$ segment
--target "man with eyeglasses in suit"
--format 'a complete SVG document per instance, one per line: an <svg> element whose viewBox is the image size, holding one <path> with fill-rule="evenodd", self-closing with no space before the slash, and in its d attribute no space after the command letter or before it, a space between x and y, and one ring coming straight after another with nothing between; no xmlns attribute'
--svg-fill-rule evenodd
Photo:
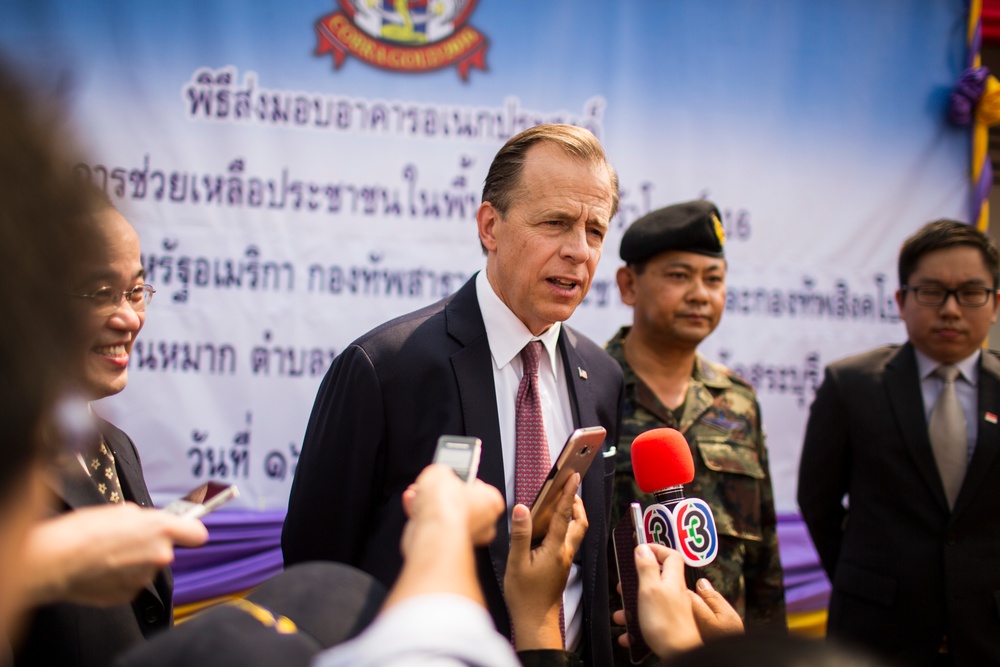
<svg viewBox="0 0 1000 667"><path fill-rule="evenodd" d="M43 521L30 536L26 548L33 566L24 573L30 603L38 606L14 654L14 665L69 665L78 667L107 665L127 649L172 624L172 577L169 569L174 545L199 546L208 536L199 521L143 509L152 506L135 445L123 431L98 416L94 437L74 452L66 452L57 467L53 488L62 516ZM119 393L127 384L129 357L137 335L145 322L146 308L155 290L145 283L137 233L100 190L88 191L90 215L96 250L80 262L81 272L68 276L69 289L84 325L85 353L78 378L85 399L93 401Z"/></svg>
<svg viewBox="0 0 1000 667"><path fill-rule="evenodd" d="M883 347L830 365L810 411L799 472L798 499L802 514L832 585L828 626L829 636L865 646L908 666L1000 664L1000 427L1000 356L982 346L998 314L997 294L1000 260L996 243L970 225L943 219L923 227L902 244L898 265L900 287L895 296L909 339L904 345Z"/></svg>

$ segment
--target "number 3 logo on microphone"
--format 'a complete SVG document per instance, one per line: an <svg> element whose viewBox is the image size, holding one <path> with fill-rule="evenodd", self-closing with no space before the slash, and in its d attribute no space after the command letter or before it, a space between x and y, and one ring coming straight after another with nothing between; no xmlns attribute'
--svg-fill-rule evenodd
<svg viewBox="0 0 1000 667"><path fill-rule="evenodd" d="M714 517L710 508L702 499L684 499L673 508L673 532L676 537L677 547L688 566L699 567L707 565L714 561L718 551L718 541Z"/></svg>
<svg viewBox="0 0 1000 667"><path fill-rule="evenodd" d="M671 548L676 548L672 526L672 515L669 509L659 503L650 506L645 510L643 520L647 541Z"/></svg>

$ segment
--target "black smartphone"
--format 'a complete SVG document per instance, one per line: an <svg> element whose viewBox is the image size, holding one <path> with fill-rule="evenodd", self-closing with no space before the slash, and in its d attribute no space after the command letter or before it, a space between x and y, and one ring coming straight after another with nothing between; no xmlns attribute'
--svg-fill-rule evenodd
<svg viewBox="0 0 1000 667"><path fill-rule="evenodd" d="M629 649L630 659L633 664L640 664L650 655L651 651L642 634L639 622L638 609L638 576L634 559L635 545L646 543L646 539L641 507L638 503L631 503L629 515L621 520L612 533L618 574L625 617L625 625L629 638Z"/></svg>
<svg viewBox="0 0 1000 667"><path fill-rule="evenodd" d="M181 516L196 518L201 518L230 500L239 496L239 492L236 484L228 484L215 481L210 481L197 487L183 497L171 502L162 509L166 511Z"/></svg>
<svg viewBox="0 0 1000 667"><path fill-rule="evenodd" d="M598 426L576 429L569 437L548 475L531 507L532 531L532 542L539 543L546 534L558 500L564 486L573 473L579 472L582 480L596 455L600 450L606 436L606 429Z"/></svg>
<svg viewBox="0 0 1000 667"><path fill-rule="evenodd" d="M480 459L481 447L481 440L475 437L444 435L439 438L435 452L433 463L442 464L451 468L463 481L470 482L476 478Z"/></svg>

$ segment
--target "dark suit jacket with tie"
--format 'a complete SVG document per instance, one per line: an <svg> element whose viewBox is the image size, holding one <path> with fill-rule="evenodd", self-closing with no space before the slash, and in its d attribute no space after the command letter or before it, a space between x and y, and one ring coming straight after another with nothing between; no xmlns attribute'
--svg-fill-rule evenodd
<svg viewBox="0 0 1000 667"><path fill-rule="evenodd" d="M319 389L298 461L282 536L285 565L316 559L341 561L364 569L390 587L401 569L400 540L405 520L400 498L405 489L431 461L438 438L444 434L477 436L483 441L479 478L501 490L506 489L490 348L478 303L474 277L450 298L376 328L353 343L334 362ZM582 495L590 526L581 549L584 617L581 651L589 665L611 664L611 638L608 618L607 545L614 463L614 456L596 459L583 480ZM559 342L576 426L604 426L608 432L604 448L617 441L623 385L621 367L595 344L564 325ZM509 621L501 590L509 544L507 519L501 516L493 544L477 551L477 569L487 604L498 630L510 636Z"/></svg>
<svg viewBox="0 0 1000 667"><path fill-rule="evenodd" d="M949 509L931 448L914 351L908 344L882 348L830 365L812 406L800 465L798 497L802 513L833 587L828 624L829 635L860 643L901 659L901 665L930 665L945 638L956 665L1000 664L1000 428L1000 361L995 353L983 350L978 388L978 440L953 512ZM842 502L847 493L849 509Z"/></svg>
<svg viewBox="0 0 1000 667"><path fill-rule="evenodd" d="M65 603L49 605L38 609L33 616L25 639L16 652L14 663L16 667L35 665L39 667L104 667L111 664L115 658L157 631L170 627L172 620L172 600L173 580L169 569L165 569L156 578L153 585L142 591L131 604L105 608L97 608ZM101 434L113 453L125 499L146 507L153 506L142 473L140 458L134 444L124 432L104 420L98 420ZM75 457L68 457L59 470L59 487L57 492L66 510L107 503Z"/></svg>

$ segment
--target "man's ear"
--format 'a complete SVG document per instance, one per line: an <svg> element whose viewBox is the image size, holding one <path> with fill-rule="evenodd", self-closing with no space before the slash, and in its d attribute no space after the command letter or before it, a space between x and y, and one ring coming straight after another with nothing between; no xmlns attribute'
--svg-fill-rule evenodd
<svg viewBox="0 0 1000 667"><path fill-rule="evenodd" d="M634 270L627 266L621 266L616 273L616 279L621 297L622 302L626 305L631 306L635 305L636 295L635 297L637 276Z"/></svg>
<svg viewBox="0 0 1000 667"><path fill-rule="evenodd" d="M487 252L495 252L497 247L496 234L497 224L501 221L499 212L493 206L490 202L483 202L479 207L476 215L479 237L482 245Z"/></svg>

